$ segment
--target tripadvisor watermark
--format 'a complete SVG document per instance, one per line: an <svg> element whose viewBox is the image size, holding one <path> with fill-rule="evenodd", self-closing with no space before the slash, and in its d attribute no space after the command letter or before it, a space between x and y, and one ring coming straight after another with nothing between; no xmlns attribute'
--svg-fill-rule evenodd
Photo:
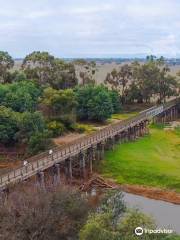
<svg viewBox="0 0 180 240"><path fill-rule="evenodd" d="M173 232L173 230L171 229L167 229L163 228L162 230L162 228L154 229L150 229L139 227L138 226L135 230L135 234L138 236L140 236L144 234L172 234Z"/></svg>

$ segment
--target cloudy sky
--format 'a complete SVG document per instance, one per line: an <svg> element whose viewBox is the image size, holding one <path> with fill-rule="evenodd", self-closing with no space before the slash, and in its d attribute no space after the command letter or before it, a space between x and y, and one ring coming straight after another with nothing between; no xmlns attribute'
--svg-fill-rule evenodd
<svg viewBox="0 0 180 240"><path fill-rule="evenodd" d="M27 54L35 50L45 50L59 57L119 57L140 54L147 54L164 55L170 57L180 56L180 0L31 0L27 1L23 0L0 0L0 50L6 50L14 57L23 57Z"/></svg>

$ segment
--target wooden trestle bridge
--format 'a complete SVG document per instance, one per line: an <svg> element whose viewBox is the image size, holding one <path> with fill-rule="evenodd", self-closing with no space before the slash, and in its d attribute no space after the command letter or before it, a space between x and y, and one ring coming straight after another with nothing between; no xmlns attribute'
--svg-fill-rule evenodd
<svg viewBox="0 0 180 240"><path fill-rule="evenodd" d="M86 178L88 174L91 174L95 163L103 158L104 152L106 149L113 148L114 144L133 140L148 133L148 127L149 121L162 122L169 122L177 119L180 109L180 98L161 105L155 106L140 113L136 116L132 118L116 123L110 125L92 134L88 135L70 143L53 149L51 153L47 152L38 155L27 160L28 164L27 165L14 170L4 175L0 176L0 190L3 191L13 184L23 181L32 177L32 176L36 176L40 185L44 187L44 174L48 169L52 170L54 183L60 183L62 174L66 177L67 181L71 181L73 177L77 177Z"/></svg>

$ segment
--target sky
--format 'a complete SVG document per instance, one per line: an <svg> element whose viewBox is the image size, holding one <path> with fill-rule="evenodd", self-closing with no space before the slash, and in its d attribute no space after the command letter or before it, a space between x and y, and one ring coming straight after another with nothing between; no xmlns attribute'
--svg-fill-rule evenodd
<svg viewBox="0 0 180 240"><path fill-rule="evenodd" d="M163 55L167 57L180 57L180 0L31 0L27 1L23 0L0 0L0 51L7 51L15 58L20 58L25 56L32 51L47 51L58 57L113 57L136 56L147 55L151 54L156 55Z"/></svg>

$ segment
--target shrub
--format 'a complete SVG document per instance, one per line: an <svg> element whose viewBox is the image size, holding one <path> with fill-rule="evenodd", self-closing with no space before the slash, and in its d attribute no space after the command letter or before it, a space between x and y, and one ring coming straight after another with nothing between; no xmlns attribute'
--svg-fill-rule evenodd
<svg viewBox="0 0 180 240"><path fill-rule="evenodd" d="M28 150L30 154L36 154L42 151L45 151L52 143L50 137L52 136L51 133L47 130L42 131L44 132L37 132L33 134L30 138L28 145Z"/></svg>
<svg viewBox="0 0 180 240"><path fill-rule="evenodd" d="M52 132L54 138L55 137L62 135L65 131L65 126L60 122L54 121L52 121L47 124L48 129Z"/></svg>
<svg viewBox="0 0 180 240"><path fill-rule="evenodd" d="M0 142L4 144L6 144L15 143L17 140L17 134L19 130L19 114L14 112L12 109L7 108L3 106L0 106Z"/></svg>
<svg viewBox="0 0 180 240"><path fill-rule="evenodd" d="M71 130L72 130L78 133L82 133L86 131L86 129L85 125L81 124L73 123L75 124L73 124L70 126Z"/></svg>

